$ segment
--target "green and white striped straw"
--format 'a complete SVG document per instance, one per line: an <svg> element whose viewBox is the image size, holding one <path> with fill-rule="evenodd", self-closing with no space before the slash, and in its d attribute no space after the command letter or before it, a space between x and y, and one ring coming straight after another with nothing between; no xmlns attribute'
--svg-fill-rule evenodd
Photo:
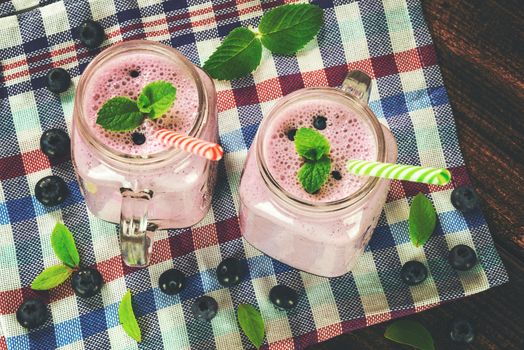
<svg viewBox="0 0 524 350"><path fill-rule="evenodd" d="M390 179L393 179L437 185L445 185L449 183L451 179L451 175L449 170L443 168L425 167L408 165L384 163L372 161L352 160L347 161L347 170L351 173L357 175L364 175Z"/></svg>

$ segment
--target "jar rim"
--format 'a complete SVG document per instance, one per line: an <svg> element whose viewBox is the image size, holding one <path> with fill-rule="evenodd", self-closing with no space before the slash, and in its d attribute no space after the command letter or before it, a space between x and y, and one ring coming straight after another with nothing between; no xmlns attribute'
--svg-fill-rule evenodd
<svg viewBox="0 0 524 350"><path fill-rule="evenodd" d="M378 186L380 179L373 177L369 177L363 185L358 190L343 198L337 200L324 202L315 202L301 198L291 193L282 187L270 172L267 164L262 140L265 140L265 134L271 121L279 112L293 103L295 98L304 97L312 97L313 95L326 94L343 98L346 102L348 106L357 112L360 117L364 117L370 126L370 128L377 145L377 161L385 162L387 154L384 134L380 123L375 115L368 106L355 96L338 88L324 87L312 87L308 88L303 88L293 92L282 98L272 109L268 115L264 118L260 124L258 133L255 141L257 165L260 173L269 190L278 198L286 203L303 210L319 212L330 212L342 210L357 203L367 196Z"/></svg>
<svg viewBox="0 0 524 350"><path fill-rule="evenodd" d="M167 161L171 161L175 159L181 161L190 156L190 154L174 147L144 156L134 156L121 152L116 151L100 141L87 124L83 106L83 99L86 88L94 71L109 60L121 54L131 51L142 51L148 53L158 54L162 55L177 65L182 67L193 80L195 84L198 96L198 108L196 117L191 129L188 133L189 136L197 137L201 134L204 124L204 120L207 114L207 94L200 77L192 63L178 51L174 48L160 43L144 40L132 40L118 43L101 52L90 62L80 78L77 88L74 102L73 121L77 127L80 135L97 154L108 160L127 166L159 166L163 164Z"/></svg>

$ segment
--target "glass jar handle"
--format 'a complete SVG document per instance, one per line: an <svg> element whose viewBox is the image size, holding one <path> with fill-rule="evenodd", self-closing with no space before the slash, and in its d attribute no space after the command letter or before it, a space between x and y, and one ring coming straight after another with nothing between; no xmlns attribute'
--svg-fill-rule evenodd
<svg viewBox="0 0 524 350"><path fill-rule="evenodd" d="M127 188L121 188L122 199L120 229L120 244L122 257L126 265L133 267L143 267L148 265L150 260L153 244L153 235L158 226L149 222L147 217L149 204L153 195L152 191L148 190L137 192Z"/></svg>
<svg viewBox="0 0 524 350"><path fill-rule="evenodd" d="M368 103L371 89L371 78L365 73L359 70L353 70L348 73L341 86L341 90L354 96L366 104Z"/></svg>

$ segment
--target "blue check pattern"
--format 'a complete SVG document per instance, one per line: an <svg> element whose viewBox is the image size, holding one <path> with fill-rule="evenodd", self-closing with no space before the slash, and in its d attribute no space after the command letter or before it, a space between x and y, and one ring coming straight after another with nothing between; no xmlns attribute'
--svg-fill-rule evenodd
<svg viewBox="0 0 524 350"><path fill-rule="evenodd" d="M156 235L154 260L150 267L138 270L125 267L120 258L116 226L95 218L87 209L79 190L71 161L49 161L38 148L41 131L56 127L70 129L74 88L58 96L45 89L45 73L54 66L67 69L76 84L81 73L97 53L116 42L135 39L155 40L175 47L197 65L201 65L230 30L238 26L256 25L264 11L288 1L230 0L88 0L41 1L42 7L13 16L14 11L38 4L38 0L13 0L0 3L0 138L0 264L0 349L249 349L251 345L236 323L236 307L242 303L254 304L262 313L267 334L262 349L302 349L331 337L389 319L411 314L497 286L508 280L480 209L465 216L454 209L449 200L453 187L470 184L455 132L454 120L419 0L315 0L324 10L325 23L316 39L294 57L273 56L265 51L260 67L250 76L229 82L218 82L220 141L227 153L219 166L219 178L210 212L201 223L188 229L161 231ZM262 119L280 97L305 86L339 86L349 69L361 69L374 78L370 107L395 136L399 147L399 162L450 168L454 183L441 187L393 181L383 213L369 245L353 272L332 280L301 272L261 254L241 238L238 223L238 185L245 156ZM58 263L50 246L49 238L53 225L60 219L73 231L83 265L98 268L106 282L101 294L89 299L77 299L67 283L49 292L40 294L30 289L31 281L45 268ZM420 191L430 197L438 213L437 231L423 248L416 248L409 242L407 221L411 199ZM39 179L52 173L65 179L72 195L58 208L45 208L34 198L34 186ZM29 297L47 301L52 316L44 326L28 332L17 324L15 314L20 303ZM249 276L238 286L228 289L218 285L214 271L221 259L232 256L245 260L249 267ZM139 345L126 335L118 322L117 307L127 288L133 290L133 305L144 337ZM480 262L472 271L456 273L446 261L450 247L462 243L475 248ZM88 50L78 41L78 27L88 17L101 22L108 36L100 49ZM275 309L268 300L269 289L279 282L298 290L300 297L297 308L287 313ZM174 266L187 275L187 287L177 296L167 296L158 290L158 276ZM403 262L416 259L428 266L429 278L420 285L411 288L400 283L399 274ZM194 300L203 294L213 296L219 303L218 316L209 323L195 321L189 308Z"/></svg>

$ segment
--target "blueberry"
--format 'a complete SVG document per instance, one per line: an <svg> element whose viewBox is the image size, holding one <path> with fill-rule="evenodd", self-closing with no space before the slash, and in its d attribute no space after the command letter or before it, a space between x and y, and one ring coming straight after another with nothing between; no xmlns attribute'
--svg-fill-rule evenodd
<svg viewBox="0 0 524 350"><path fill-rule="evenodd" d="M80 34L79 32L80 41L86 46L91 49L98 47L104 41L105 37L104 29L98 22L91 20L85 20L80 26Z"/></svg>
<svg viewBox="0 0 524 350"><path fill-rule="evenodd" d="M64 156L70 153L70 139L68 135L64 130L60 129L49 129L43 133L40 139L40 147L42 151L46 155L51 158L59 158Z"/></svg>
<svg viewBox="0 0 524 350"><path fill-rule="evenodd" d="M129 74L132 78L135 78L139 76L140 74L140 72L136 70L131 70L130 69Z"/></svg>
<svg viewBox="0 0 524 350"><path fill-rule="evenodd" d="M203 320L209 321L215 317L217 313L218 309L218 305L215 299L209 296L203 296L196 299L191 306L191 310L195 318Z"/></svg>
<svg viewBox="0 0 524 350"><path fill-rule="evenodd" d="M468 186L462 186L454 189L451 194L451 202L454 207L458 210L465 213L470 212L478 208L479 204L479 198L474 189Z"/></svg>
<svg viewBox="0 0 524 350"><path fill-rule="evenodd" d="M131 136L132 140L135 145L141 145L145 143L146 139L145 135L141 133L137 132L134 132Z"/></svg>
<svg viewBox="0 0 524 350"><path fill-rule="evenodd" d="M55 206L61 204L67 198L69 194L69 190L65 181L61 178L53 175L45 177L38 181L35 187L35 198L45 206Z"/></svg>
<svg viewBox="0 0 524 350"><path fill-rule="evenodd" d="M464 319L454 319L451 325L450 336L452 340L457 343L470 343L474 341L475 335L475 330L472 324L468 320Z"/></svg>
<svg viewBox="0 0 524 350"><path fill-rule="evenodd" d="M342 175L341 174L339 171L332 171L331 176L332 174L332 177L336 180L340 180L342 179Z"/></svg>
<svg viewBox="0 0 524 350"><path fill-rule="evenodd" d="M275 285L270 291L269 296L270 300L276 307L280 309L289 310L295 307L298 300L298 296L296 291L289 287L284 285Z"/></svg>
<svg viewBox="0 0 524 350"><path fill-rule="evenodd" d="M71 78L69 74L65 69L61 68L53 68L48 72L46 81L47 87L51 92L56 93L61 93L66 91L69 87L71 83Z"/></svg>
<svg viewBox="0 0 524 350"><path fill-rule="evenodd" d="M453 247L449 253L448 260L452 267L457 270L464 271L468 270L474 267L477 263L477 256L474 250L470 247L466 245L460 244Z"/></svg>
<svg viewBox="0 0 524 350"><path fill-rule="evenodd" d="M103 284L103 279L99 271L93 269L87 268L83 268L72 273L72 287L76 295L83 298L88 298L93 296L99 293Z"/></svg>
<svg viewBox="0 0 524 350"><path fill-rule="evenodd" d="M185 275L180 271L176 269L169 269L161 274L159 280L159 287L162 292L169 295L174 295L180 292L185 286Z"/></svg>
<svg viewBox="0 0 524 350"><path fill-rule="evenodd" d="M216 270L217 278L219 282L222 286L229 287L237 285L241 282L242 278L246 275L247 270L244 264L239 260L235 258L226 258L219 264Z"/></svg>
<svg viewBox="0 0 524 350"><path fill-rule="evenodd" d="M418 285L424 281L428 277L428 272L426 266L420 262L416 261L408 261L402 266L400 274L402 281L406 284L410 286Z"/></svg>
<svg viewBox="0 0 524 350"><path fill-rule="evenodd" d="M316 129L320 130L324 130L327 126L327 118L319 115L315 117L313 121L313 125Z"/></svg>
<svg viewBox="0 0 524 350"><path fill-rule="evenodd" d="M297 129L293 128L289 130L288 130L286 134L288 138L290 141L294 141L295 136L297 131Z"/></svg>
<svg viewBox="0 0 524 350"><path fill-rule="evenodd" d="M33 299L29 299L22 303L19 307L16 313L16 318L19 324L23 327L28 329L32 329L37 328L44 324L48 318L48 312L46 304L39 300Z"/></svg>

